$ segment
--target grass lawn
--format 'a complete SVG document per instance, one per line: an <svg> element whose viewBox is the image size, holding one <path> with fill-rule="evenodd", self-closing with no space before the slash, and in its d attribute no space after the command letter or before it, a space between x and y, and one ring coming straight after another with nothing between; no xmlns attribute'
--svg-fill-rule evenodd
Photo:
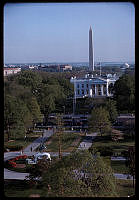
<svg viewBox="0 0 139 200"><path fill-rule="evenodd" d="M113 149L113 152L117 153L121 153L121 151L127 150L129 146L134 146L135 144L135 142L133 141L124 141L124 140L117 142L111 140L111 136L107 135L102 136L102 138L99 134L94 140L93 142L93 146L94 148L109 147Z"/></svg>
<svg viewBox="0 0 139 200"><path fill-rule="evenodd" d="M41 197L42 192L41 189L31 188L31 186L30 186L23 181L19 180L6 180L4 184L4 193L5 197L28 197L33 194L39 194Z"/></svg>
<svg viewBox="0 0 139 200"><path fill-rule="evenodd" d="M107 165L110 165L113 170L114 173L119 173L128 174L129 173L128 168L125 164L125 161L115 161L111 160L111 157L109 156L105 156L104 158L103 156L103 160L106 164L107 162Z"/></svg>
<svg viewBox="0 0 139 200"><path fill-rule="evenodd" d="M133 188L133 185L132 180L118 180L120 179L116 180L117 186L117 192L120 198L121 197L127 197L129 195L130 196L135 195L135 188Z"/></svg>
<svg viewBox="0 0 139 200"><path fill-rule="evenodd" d="M25 141L24 137L19 137L15 139L17 140L11 140L8 142L4 142L4 147L5 145L8 149L9 148L13 146L21 146L23 148L27 147L29 144L42 135L42 133L40 132L35 132L37 133L32 133L28 134L26 139Z"/></svg>
<svg viewBox="0 0 139 200"><path fill-rule="evenodd" d="M6 180L4 183L4 193L6 197L28 197L33 194L39 194L41 198L42 196L43 198L43 191L41 189L33 188L27 184L23 181L17 180ZM116 187L118 195L118 197L125 197L135 195L135 188L133 188L132 181L130 180L116 180Z"/></svg>
<svg viewBox="0 0 139 200"><path fill-rule="evenodd" d="M114 172L117 173L121 173L128 174L129 172L128 167L126 167L125 162L126 161L111 161L111 166Z"/></svg>
<svg viewBox="0 0 139 200"><path fill-rule="evenodd" d="M70 152L74 150L79 144L83 137L83 134L79 133L74 133L76 132L72 133L64 132L61 137L61 148L63 152ZM47 148L48 153L49 152L51 151L53 152L57 152L59 148L59 138L56 134L52 136L51 136L47 142L45 144Z"/></svg>

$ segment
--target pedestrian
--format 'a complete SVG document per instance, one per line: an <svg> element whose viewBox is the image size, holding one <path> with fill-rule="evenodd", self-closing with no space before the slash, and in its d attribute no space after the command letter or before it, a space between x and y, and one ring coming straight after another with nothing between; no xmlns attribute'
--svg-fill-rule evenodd
<svg viewBox="0 0 139 200"><path fill-rule="evenodd" d="M31 151L32 153L32 145L30 149Z"/></svg>

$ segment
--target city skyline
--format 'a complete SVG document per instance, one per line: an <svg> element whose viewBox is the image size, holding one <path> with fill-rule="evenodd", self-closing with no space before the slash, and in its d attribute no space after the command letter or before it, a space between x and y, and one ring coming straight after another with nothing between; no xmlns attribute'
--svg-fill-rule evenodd
<svg viewBox="0 0 139 200"><path fill-rule="evenodd" d="M13 4L7 3L4 8L4 63L29 63L68 62L89 62L89 47L88 41L89 39L88 32L90 25L93 29L94 34L93 39L93 44L95 49L94 62L135 62L135 9L133 3L11 3Z"/></svg>

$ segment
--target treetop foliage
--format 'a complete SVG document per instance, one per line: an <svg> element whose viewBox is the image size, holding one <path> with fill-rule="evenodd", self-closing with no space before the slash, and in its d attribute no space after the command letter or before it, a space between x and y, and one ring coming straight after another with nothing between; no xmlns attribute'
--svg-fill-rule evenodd
<svg viewBox="0 0 139 200"><path fill-rule="evenodd" d="M44 115L47 122L48 114L55 111L59 113L63 112L63 106L65 101L67 97L73 93L73 87L69 80L59 74L53 74L53 77L50 73L31 71L27 70L15 75L10 76L4 79L4 94L5 100L4 117L5 129L9 133L9 137L11 131L14 130L17 123L19 124L20 120L23 124L23 129L26 130L31 127L34 127L35 122L42 122ZM14 127L10 122L11 120L14 121ZM14 120L17 118L19 120Z"/></svg>
<svg viewBox="0 0 139 200"><path fill-rule="evenodd" d="M122 76L115 82L115 84L113 90L114 96L115 102L116 100L118 110L122 111L133 112L135 109L135 77L131 75L127 74Z"/></svg>
<svg viewBox="0 0 139 200"><path fill-rule="evenodd" d="M117 196L115 184L115 179L112 172L111 168L106 165L103 161L99 154L93 155L86 150L82 151L75 152L67 156L63 157L62 159L53 161L48 165L44 168L43 162L33 167L37 170L44 169L41 172L42 180L41 178L40 184L44 192L44 196L47 197L94 197ZM38 176L38 172L30 170L30 177L34 177L34 178Z"/></svg>
<svg viewBox="0 0 139 200"><path fill-rule="evenodd" d="M95 131L99 131L101 134L110 130L111 130L111 123L109 119L110 119L109 113L105 108L101 107L97 108L94 108L91 113L91 118L90 116L89 124L90 130Z"/></svg>

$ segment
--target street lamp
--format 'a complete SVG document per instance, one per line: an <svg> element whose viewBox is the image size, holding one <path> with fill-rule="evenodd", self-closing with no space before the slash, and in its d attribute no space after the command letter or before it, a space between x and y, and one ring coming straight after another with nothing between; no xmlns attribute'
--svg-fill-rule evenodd
<svg viewBox="0 0 139 200"><path fill-rule="evenodd" d="M73 116L75 114L76 104L76 80L74 78L74 90L73 103ZM76 77L75 76L75 78L76 78Z"/></svg>
<svg viewBox="0 0 139 200"><path fill-rule="evenodd" d="M65 106L63 106L64 112L64 116L65 114Z"/></svg>

